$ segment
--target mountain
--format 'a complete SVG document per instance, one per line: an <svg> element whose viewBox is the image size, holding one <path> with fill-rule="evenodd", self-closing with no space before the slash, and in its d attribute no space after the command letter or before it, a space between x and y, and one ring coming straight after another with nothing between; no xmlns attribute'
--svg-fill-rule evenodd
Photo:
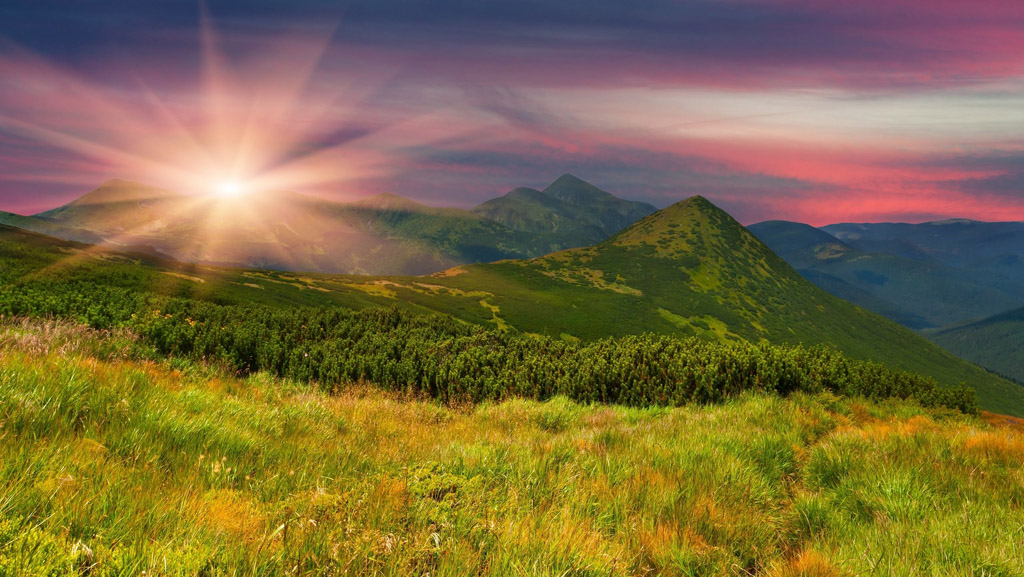
<svg viewBox="0 0 1024 577"><path fill-rule="evenodd" d="M896 223L844 223L825 226L823 230L851 245L868 252L883 252L911 258L930 258L944 264L975 273L997 274L1024 284L1024 222L983 222L964 219L952 219L918 224Z"/></svg>
<svg viewBox="0 0 1024 577"><path fill-rule="evenodd" d="M116 247L148 247L181 261L288 270L388 274L416 274L440 270L460 263L532 254L528 239L520 239L514 232L466 211L428 207L400 197L373 197L357 203L343 204L289 192L259 192L232 199L178 194L115 179L61 208L36 215L54 224L91 230Z"/></svg>
<svg viewBox="0 0 1024 577"><path fill-rule="evenodd" d="M937 331L929 334L930 338L948 351L997 373L1024 384L1024 308L1018 308L978 321Z"/></svg>
<svg viewBox="0 0 1024 577"><path fill-rule="evenodd" d="M542 191L523 187L514 189L502 197L490 200L472 209L474 213L518 231L551 234L556 244L555 249L566 248L595 244L620 231L630 224L656 211L655 207L646 203L622 200L594 186L566 173Z"/></svg>
<svg viewBox="0 0 1024 577"><path fill-rule="evenodd" d="M259 192L232 199L182 194L121 180L112 180L68 204L32 217L11 216L0 221L60 238L163 254L180 261L286 270L370 274L424 274L467 263L536 256L565 248L585 245L605 239L636 219L655 210L651 205L622 200L572 176L564 175L543 191L533 191L550 201L543 218L558 224L551 228L510 226L486 210L430 207L396 195L380 194L347 204L286 192ZM517 198L515 190L504 198Z"/></svg>
<svg viewBox="0 0 1024 577"><path fill-rule="evenodd" d="M810 283L729 215L701 197L694 197L647 216L609 239L591 247L571 249L536 258L467 265L420 277L330 275L199 267L180 263L140 266L137 258L121 261L80 251L81 259L69 259L64 253L47 252L27 268L46 271L54 283L72 283L77 286L130 282L144 290L223 303L337 306L355 309L377 306L394 306L409 310L446 313L472 323L582 341L644 333L659 333L715 340L834 346L852 358L872 360L933 377L946 386L965 382L977 389L983 407L1005 413L1024 415L1024 389L955 357L904 327L832 296ZM43 282L38 273L27 275L35 282Z"/></svg>
<svg viewBox="0 0 1024 577"><path fill-rule="evenodd" d="M1024 283L1019 283L995 270L966 270L925 255L925 248L914 245L907 239L891 240L890 252L870 252L819 229L800 223L781 221L769 221L752 225L747 228L809 280L831 293L915 329L942 327L954 323L983 317L1024 304ZM864 245L874 248L884 248L874 241Z"/></svg>
<svg viewBox="0 0 1024 577"><path fill-rule="evenodd" d="M513 327L526 332L586 340L649 332L694 336L714 340L765 341L778 344L831 344L854 358L870 359L933 376L946 385L966 382L976 385L986 406L1024 414L1024 390L955 357L906 328L825 293L804 278L725 212L701 197L693 197L650 215L609 239L592 247L571 249L536 258L463 266L424 278L350 281L347 286L383 296L382 303L407 303L484 324ZM326 279L315 286L329 290L332 282Z"/></svg>

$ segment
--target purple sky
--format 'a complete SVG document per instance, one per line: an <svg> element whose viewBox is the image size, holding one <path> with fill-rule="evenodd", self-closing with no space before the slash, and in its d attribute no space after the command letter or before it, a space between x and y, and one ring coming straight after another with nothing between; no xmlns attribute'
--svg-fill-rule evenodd
<svg viewBox="0 0 1024 577"><path fill-rule="evenodd" d="M876 0L849 2L767 0L651 1L639 8L615 1L560 2L424 1L327 2L209 1L200 6L173 0L93 2L85 11L78 2L43 0L0 8L0 210L32 214L74 199L109 178L125 178L189 193L205 193L230 180L249 188L283 188L346 200L377 192L392 192L431 204L468 207L520 185L541 187L567 171L616 194L664 206L693 194L704 194L746 223L777 218L820 224L843 221L922 220L952 217L1024 221L1024 3L1018 1Z"/></svg>

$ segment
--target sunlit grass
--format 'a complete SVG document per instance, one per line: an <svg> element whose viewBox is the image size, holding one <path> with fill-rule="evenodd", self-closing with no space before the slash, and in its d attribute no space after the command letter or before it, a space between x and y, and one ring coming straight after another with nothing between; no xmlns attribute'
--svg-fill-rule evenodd
<svg viewBox="0 0 1024 577"><path fill-rule="evenodd" d="M931 411L906 403L880 404L828 395L777 397L749 394L716 406L648 409L580 405L560 397L544 403L520 400L451 408L354 385L335 395L261 375L238 381L206 366L154 360L126 334L101 334L70 325L25 323L0 327L0 575L69 573L173 575L325 574L438 575L1016 575L1024 572L1024 435L955 413Z"/></svg>

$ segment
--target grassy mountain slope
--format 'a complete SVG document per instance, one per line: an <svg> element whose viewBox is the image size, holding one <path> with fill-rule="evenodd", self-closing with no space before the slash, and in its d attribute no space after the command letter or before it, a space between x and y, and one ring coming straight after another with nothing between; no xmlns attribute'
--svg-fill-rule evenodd
<svg viewBox="0 0 1024 577"><path fill-rule="evenodd" d="M14 279L41 268L61 282L96 282L144 289L164 294L224 302L323 304L357 309L380 305L446 313L473 323L573 339L592 339L650 332L718 340L766 341L777 344L831 344L853 358L874 360L933 377L946 386L964 382L977 389L982 407L1013 414L1024 414L1024 389L964 362L908 330L829 295L809 283L732 218L698 196L655 213L595 247L568 250L536 259L464 266L427 277L376 277L313 275L215 269L173 264L150 267L129 266L79 250L77 259L51 251L23 257L24 271L12 273Z"/></svg>
<svg viewBox="0 0 1024 577"><path fill-rule="evenodd" d="M1024 283L1016 283L999 273L979 270L967 271L928 257L914 258L898 254L865 252L821 230L799 223L780 221L770 221L753 225L747 228L806 277L833 294L916 329L945 326L953 323L983 317L1024 304Z"/></svg>
<svg viewBox="0 0 1024 577"><path fill-rule="evenodd" d="M1024 384L1024 307L1002 313L976 322L944 329L929 334L929 338L954 354Z"/></svg>
<svg viewBox="0 0 1024 577"><path fill-rule="evenodd" d="M582 406L560 397L544 403L518 400L453 409L354 386L332 393L260 374L241 380L199 364L154 359L126 335L101 335L73 325L0 325L0 436L0 483L5 487L0 515L0 573L31 575L267 575L394 574L469 575L761 575L779 577L879 574L1012 575L1024 572L1018 529L1024 522L1018 464L1024 456L1024 434L1011 425L903 404L866 402L827 395L746 395L720 405L659 409Z"/></svg>
<svg viewBox="0 0 1024 577"><path fill-rule="evenodd" d="M713 339L765 340L777 344L830 343L853 358L872 359L933 377L945 384L967 382L977 387L984 407L1000 406L1013 413L1024 412L1024 389L962 361L902 326L838 299L812 285L727 214L699 196L653 214L596 247L569 250L537 259L494 263L462 267L462 274L436 279L438 284L488 295L485 300L502 322L529 332L587 339L603 336L655 332L698 336Z"/></svg>

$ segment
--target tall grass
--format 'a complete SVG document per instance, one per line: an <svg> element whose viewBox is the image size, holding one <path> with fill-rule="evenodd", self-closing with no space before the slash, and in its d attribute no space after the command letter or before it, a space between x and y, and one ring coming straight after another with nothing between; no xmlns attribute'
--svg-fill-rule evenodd
<svg viewBox="0 0 1024 577"><path fill-rule="evenodd" d="M921 575L1016 575L1024 573L1024 435L953 411L924 409L912 402L879 402L800 392L785 398L749 392L718 405L647 409L578 404L560 396L546 402L515 400L454 408L354 386L331 395L305 385L257 374L240 380L199 365L148 360L143 352L103 345L118 339L74 328L28 326L0 327L0 575L344 575Z"/></svg>

